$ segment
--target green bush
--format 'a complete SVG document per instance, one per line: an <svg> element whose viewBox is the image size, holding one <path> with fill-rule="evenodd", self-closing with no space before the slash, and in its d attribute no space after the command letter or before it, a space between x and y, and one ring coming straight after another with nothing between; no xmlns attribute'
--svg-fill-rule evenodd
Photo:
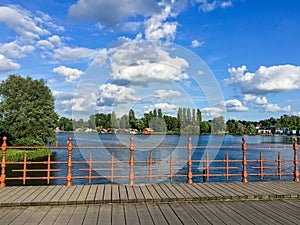
<svg viewBox="0 0 300 225"><path fill-rule="evenodd" d="M26 157L27 161L32 161L45 160L48 155L48 153L50 153L52 157L53 152L52 152L48 149L41 149L27 150L9 149L6 152L6 161L9 162L19 162L24 160L24 152L26 152ZM0 161L2 161L2 151L0 151Z"/></svg>
<svg viewBox="0 0 300 225"><path fill-rule="evenodd" d="M43 139L37 138L34 139L30 137L23 137L19 139L15 141L14 141L13 145L16 146L44 146L44 144L42 140Z"/></svg>

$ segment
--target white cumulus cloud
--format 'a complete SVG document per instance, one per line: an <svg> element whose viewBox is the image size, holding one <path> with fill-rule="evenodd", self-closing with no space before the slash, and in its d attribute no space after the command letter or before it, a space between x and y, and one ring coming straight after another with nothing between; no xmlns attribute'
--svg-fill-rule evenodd
<svg viewBox="0 0 300 225"><path fill-rule="evenodd" d="M261 66L255 73L247 72L246 66L235 68L231 68L228 70L230 74L230 78L224 80L224 84L234 86L240 88L241 92L245 94L252 94L256 95L273 92L285 92L300 89L300 66L288 65L278 65L269 67Z"/></svg>
<svg viewBox="0 0 300 225"><path fill-rule="evenodd" d="M281 107L277 104L266 104L263 106L263 110L267 112L291 112L291 107L289 105L285 107Z"/></svg>
<svg viewBox="0 0 300 225"><path fill-rule="evenodd" d="M164 99L172 99L174 97L181 96L182 94L181 92L172 90L166 90L160 89L155 91L155 95L157 98Z"/></svg>
<svg viewBox="0 0 300 225"><path fill-rule="evenodd" d="M237 99L230 99L232 100L222 101L221 104L222 106L227 107L225 108L229 111L247 111L249 110L248 107L244 106L241 101L240 101Z"/></svg>
<svg viewBox="0 0 300 225"><path fill-rule="evenodd" d="M60 66L55 68L54 67L53 72L54 72L64 77L66 82L72 82L77 79L81 77L80 76L84 73L83 72L77 69L67 67L63 66Z"/></svg>
<svg viewBox="0 0 300 225"><path fill-rule="evenodd" d="M6 72L19 69L20 67L20 65L5 57L4 55L0 54L0 71L2 72Z"/></svg>
<svg viewBox="0 0 300 225"><path fill-rule="evenodd" d="M196 48L201 46L205 43L202 41L201 42L195 39L195 40L192 41L191 46L191 47Z"/></svg>
<svg viewBox="0 0 300 225"><path fill-rule="evenodd" d="M156 110L161 109L163 113L173 113L177 112L178 108L178 106L174 104L164 103L157 103L157 104L146 106L144 106L144 111L147 112L152 111L156 109Z"/></svg>

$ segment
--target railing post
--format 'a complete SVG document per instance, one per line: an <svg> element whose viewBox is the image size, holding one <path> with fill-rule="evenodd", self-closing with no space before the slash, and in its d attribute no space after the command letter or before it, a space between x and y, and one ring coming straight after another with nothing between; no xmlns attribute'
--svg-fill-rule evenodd
<svg viewBox="0 0 300 225"><path fill-rule="evenodd" d="M187 182L188 184L192 184L193 183L192 178L192 161L191 157L192 145L191 140L192 140L190 136L188 139L188 147L187 145L188 149L188 171L187 178L188 178Z"/></svg>
<svg viewBox="0 0 300 225"><path fill-rule="evenodd" d="M242 138L243 143L242 145L243 155L243 159L242 163L243 165L242 180L243 183L247 183L248 182L247 177L248 176L247 173L247 165L246 152L247 148L246 143L246 138Z"/></svg>
<svg viewBox="0 0 300 225"><path fill-rule="evenodd" d="M130 139L130 163L129 161L130 169L129 180L129 184L132 185L134 184L134 139L132 136Z"/></svg>
<svg viewBox="0 0 300 225"><path fill-rule="evenodd" d="M293 148L294 152L294 180L295 182L299 182L299 177L298 162L298 147L297 138L294 138Z"/></svg>
<svg viewBox="0 0 300 225"><path fill-rule="evenodd" d="M73 150L72 141L72 137L69 137L68 140L68 147L67 145L68 153L68 173L66 179L67 177L67 182L66 186L72 186L72 148Z"/></svg>
<svg viewBox="0 0 300 225"><path fill-rule="evenodd" d="M1 166L2 170L1 171L0 184L0 188L2 188L6 187L6 154L7 144L6 140L7 142L7 137L4 136L3 138L2 149L1 147L2 151L2 159Z"/></svg>

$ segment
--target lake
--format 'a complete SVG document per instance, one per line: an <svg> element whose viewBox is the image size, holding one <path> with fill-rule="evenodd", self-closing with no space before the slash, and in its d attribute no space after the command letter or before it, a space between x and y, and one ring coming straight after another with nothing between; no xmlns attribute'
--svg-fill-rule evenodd
<svg viewBox="0 0 300 225"><path fill-rule="evenodd" d="M148 160L150 152L152 152L153 160L168 160L172 151L172 159L177 161L173 166L175 174L183 174L187 172L187 165L179 160L187 160L187 148L163 148L163 146L187 146L188 142L188 137L192 137L192 146L204 146L204 148L192 150L192 159L205 159L207 151L210 159L225 159L225 155L228 150L229 155L229 159L242 159L242 152L241 148L234 148L220 149L218 146L242 146L242 137L246 137L248 149L247 152L247 159L259 159L259 152L262 151L264 159L276 159L279 151L282 159L293 159L294 155L292 147L293 141L293 137L289 136L253 136L213 135L135 135L113 134L79 133L58 133L58 146L67 146L67 140L70 135L73 139L73 146L82 146L82 148L74 148L72 152L72 157L73 161L88 161L92 151L93 161L110 161L112 152L114 152L114 160L120 162L119 171L116 165L115 175L124 176L128 176L130 169L128 163L122 163L122 161L129 161L129 152L130 137L134 137L134 144L135 148L134 155L134 160ZM135 179L135 183L149 183L149 179L142 179L145 172L140 170L142 168L150 168L142 163L135 163L135 176L142 176L139 178ZM168 176L169 171L159 168L168 167L170 163L154 163L152 168L156 168L153 173L159 176ZM55 149L56 153L56 161L67 161L68 149ZM87 170L88 165L83 165L73 164L72 170L72 174L78 176L82 175L82 169ZM292 148L284 149L274 149L270 148L256 149L250 146L259 146L290 145ZM93 165L94 170L92 174L102 176L109 176L111 171L100 170L99 166ZM193 163L192 168L193 174L201 172L204 165L199 163ZM73 184L87 184L88 179L73 179ZM169 182L168 177L160 177L152 180L152 182ZM93 183L110 183L111 179L102 179L93 179ZM55 165L55 168L62 168L61 175L66 175L67 165ZM232 163L231 166L237 166L236 173L242 173L242 168L241 163ZM178 176L173 178L173 182L186 182L186 177L182 177ZM224 177L210 177L208 181L226 181ZM114 183L128 183L128 179L121 178L119 179L114 179ZM103 149L91 148L87 149L83 146L110 146L110 148L101 148ZM52 184L66 184L65 178L60 180L54 180ZM266 176L263 180L278 180L278 177ZM229 181L241 181L241 177L229 177ZM193 177L194 182L202 182L204 177ZM260 177L248 177L248 181L258 181ZM284 180L293 180L292 176L281 177ZM249 166L248 173L258 173ZM100 168L110 169L110 165L106 164ZM205 148L205 146L216 146L218 148L211 149ZM287 168L282 171L292 172L292 168ZM112 146L128 146L125 148L118 148ZM220 165L217 163L211 163L212 167ZM153 146L149 147L138 148L138 146ZM215 173L224 173L223 169ZM287 163L289 167L293 163ZM56 176L61 174L56 172Z"/></svg>

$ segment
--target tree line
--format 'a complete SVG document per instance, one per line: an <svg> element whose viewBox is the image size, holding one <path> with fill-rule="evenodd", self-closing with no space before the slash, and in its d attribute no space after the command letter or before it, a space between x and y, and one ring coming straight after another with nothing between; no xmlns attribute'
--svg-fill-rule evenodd
<svg viewBox="0 0 300 225"><path fill-rule="evenodd" d="M55 111L54 104L55 100L51 91L44 80L34 80L29 76L24 78L19 75L10 75L7 79L2 81L0 85L0 137L7 136L11 143L17 145L41 145L49 143L55 144L56 140L56 135L54 131L57 127L63 131L74 131L79 128L102 129L134 129L141 131L145 128L151 128L156 132L184 134L203 134L210 133L214 134L225 133L240 135L246 134L251 135L257 134L256 124L263 126L277 126L286 127L292 130L300 130L300 117L293 115L283 115L279 118L271 118L259 121L226 120L226 124L223 116L206 121L202 120L202 114L200 109L178 108L177 116L164 115L161 109L155 109L144 114L142 118L137 118L133 109L119 119L114 112L108 114L100 113L90 116L86 122L82 119L74 120L64 117L60 117Z"/></svg>

